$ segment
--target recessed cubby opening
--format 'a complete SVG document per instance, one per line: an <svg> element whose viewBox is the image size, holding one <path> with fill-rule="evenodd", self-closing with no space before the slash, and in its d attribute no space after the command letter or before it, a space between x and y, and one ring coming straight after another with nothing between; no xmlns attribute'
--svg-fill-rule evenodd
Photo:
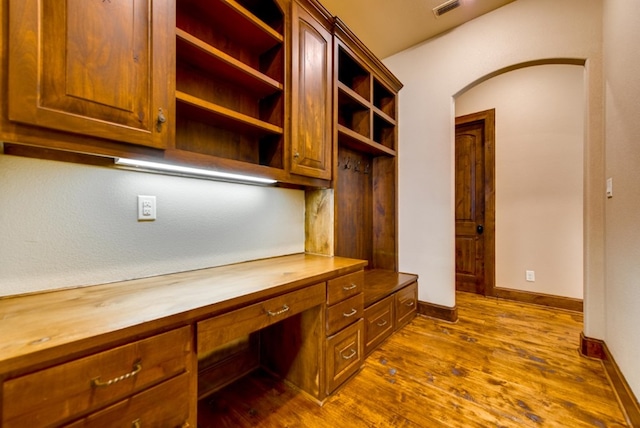
<svg viewBox="0 0 640 428"><path fill-rule="evenodd" d="M371 127L370 122L371 117L370 110L365 106L357 102L351 97L339 90L338 97L338 124L356 132L365 137L370 138Z"/></svg>
<svg viewBox="0 0 640 428"><path fill-rule="evenodd" d="M271 1L259 0L236 0L238 4L250 11L258 18L280 34L284 34L284 14L277 4Z"/></svg>
<svg viewBox="0 0 640 428"><path fill-rule="evenodd" d="M338 71L338 80L355 92L367 101L371 100L370 94L371 90L371 77L369 72L365 69L356 61L341 47L339 48L338 59L339 64Z"/></svg>
<svg viewBox="0 0 640 428"><path fill-rule="evenodd" d="M378 143L395 150L394 143L395 145L395 125L390 123L385 119L374 113L373 124L373 140Z"/></svg>
<svg viewBox="0 0 640 428"><path fill-rule="evenodd" d="M395 105L395 95L388 89L376 79L374 79L373 92L373 103L375 107L376 107L391 118L395 119L396 106Z"/></svg>

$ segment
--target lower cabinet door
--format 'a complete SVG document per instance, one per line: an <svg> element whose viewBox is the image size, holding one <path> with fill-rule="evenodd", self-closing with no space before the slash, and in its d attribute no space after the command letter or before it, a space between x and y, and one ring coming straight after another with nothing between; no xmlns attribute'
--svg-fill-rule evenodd
<svg viewBox="0 0 640 428"><path fill-rule="evenodd" d="M396 324L395 326L396 330L407 324L417 313L418 291L417 286L417 282L415 282L398 291L395 295L395 308Z"/></svg>
<svg viewBox="0 0 640 428"><path fill-rule="evenodd" d="M67 426L67 428L83 428L126 427L136 428L153 427L188 427L190 401L189 374L185 373L174 378L124 400Z"/></svg>
<svg viewBox="0 0 640 428"><path fill-rule="evenodd" d="M383 341L392 334L394 326L394 296L391 295L365 309L364 313L365 329L365 356L370 353Z"/></svg>
<svg viewBox="0 0 640 428"><path fill-rule="evenodd" d="M326 366L327 378L326 393L330 394L341 384L360 369L364 358L363 352L364 336L364 321L361 319L355 323L327 339Z"/></svg>

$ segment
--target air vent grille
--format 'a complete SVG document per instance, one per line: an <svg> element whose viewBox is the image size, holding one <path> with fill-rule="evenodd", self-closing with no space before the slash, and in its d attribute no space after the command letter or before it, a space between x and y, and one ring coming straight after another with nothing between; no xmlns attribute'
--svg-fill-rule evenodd
<svg viewBox="0 0 640 428"><path fill-rule="evenodd" d="M449 0L434 8L433 12L436 17L436 18L455 9L461 5L461 4L460 0Z"/></svg>

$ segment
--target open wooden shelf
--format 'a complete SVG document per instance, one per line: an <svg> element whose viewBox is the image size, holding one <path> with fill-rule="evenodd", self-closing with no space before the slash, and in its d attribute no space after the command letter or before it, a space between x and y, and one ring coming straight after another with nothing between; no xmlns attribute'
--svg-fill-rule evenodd
<svg viewBox="0 0 640 428"><path fill-rule="evenodd" d="M335 36L335 54L336 62L334 72L336 98L334 104L337 166L334 191L335 199L335 255L369 260L367 268L377 272L372 278L377 278L386 283L397 278L397 130L397 94L402 85L340 20L336 17ZM388 272L383 276L380 272Z"/></svg>
<svg viewBox="0 0 640 428"><path fill-rule="evenodd" d="M176 3L176 129L175 148L178 153L199 162L209 156L209 164L229 164L236 172L244 162L249 173L257 166L284 170L285 113L288 97L285 74L286 50L285 42L286 9L279 0L181 0Z"/></svg>
<svg viewBox="0 0 640 428"><path fill-rule="evenodd" d="M259 96L265 96L283 90L283 84L272 78L186 32L180 29L176 29L177 43L177 50L181 58L185 61L213 75L216 75L223 79L248 88Z"/></svg>
<svg viewBox="0 0 640 428"><path fill-rule="evenodd" d="M191 8L194 13L200 15L201 20L211 26L215 26L219 32L228 36L228 38L256 52L264 52L284 42L281 23L279 31L273 28L237 1L233 0L214 0L210 1L198 0L181 0L178 8ZM184 25L179 20L178 27Z"/></svg>
<svg viewBox="0 0 640 428"><path fill-rule="evenodd" d="M241 129L245 129L250 133L257 135L272 134L283 135L283 128L235 111L216 104L176 90L176 99L178 103L188 104L201 112L201 117L207 118L220 125L225 125L234 128Z"/></svg>
<svg viewBox="0 0 640 428"><path fill-rule="evenodd" d="M396 152L382 144L378 143L371 139L367 138L343 125L338 124L338 129L339 143L344 144L354 149L374 155L396 156Z"/></svg>

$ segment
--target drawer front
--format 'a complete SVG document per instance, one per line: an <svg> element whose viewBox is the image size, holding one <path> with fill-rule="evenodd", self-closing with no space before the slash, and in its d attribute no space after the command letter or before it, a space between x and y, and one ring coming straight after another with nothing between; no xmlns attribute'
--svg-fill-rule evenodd
<svg viewBox="0 0 640 428"><path fill-rule="evenodd" d="M292 292L206 320L197 323L197 348L199 357L205 355L213 349L230 341L273 324L317 305L324 303L326 291L325 283L323 282Z"/></svg>
<svg viewBox="0 0 640 428"><path fill-rule="evenodd" d="M353 374L357 372L361 366L363 361L363 321L361 318L359 321L341 331L341 332L327 339L326 365L327 373L327 378L326 393L330 394Z"/></svg>
<svg viewBox="0 0 640 428"><path fill-rule="evenodd" d="M68 428L88 428L121 427L143 428L148 427L188 427L190 394L189 381L189 374L185 373L172 379L129 398L65 427Z"/></svg>
<svg viewBox="0 0 640 428"><path fill-rule="evenodd" d="M326 334L329 335L333 334L357 320L363 317L364 307L364 296L362 292L356 295L332 306L327 308L326 325Z"/></svg>
<svg viewBox="0 0 640 428"><path fill-rule="evenodd" d="M360 271L327 281L327 304L331 305L362 292L364 285L364 271Z"/></svg>
<svg viewBox="0 0 640 428"><path fill-rule="evenodd" d="M414 317L417 312L417 305L418 299L417 290L417 282L414 282L396 293L395 298L396 320L395 328L398 329L406 324Z"/></svg>
<svg viewBox="0 0 640 428"><path fill-rule="evenodd" d="M395 303L394 296L388 296L388 297L365 309L364 315L365 329L365 356L370 353L385 339L393 332L394 320L394 309Z"/></svg>
<svg viewBox="0 0 640 428"><path fill-rule="evenodd" d="M189 363L188 359L191 352L191 327L185 327L138 341L90 356L4 382L3 389L3 427L16 427L53 425L60 421L128 396L148 386L186 371Z"/></svg>

